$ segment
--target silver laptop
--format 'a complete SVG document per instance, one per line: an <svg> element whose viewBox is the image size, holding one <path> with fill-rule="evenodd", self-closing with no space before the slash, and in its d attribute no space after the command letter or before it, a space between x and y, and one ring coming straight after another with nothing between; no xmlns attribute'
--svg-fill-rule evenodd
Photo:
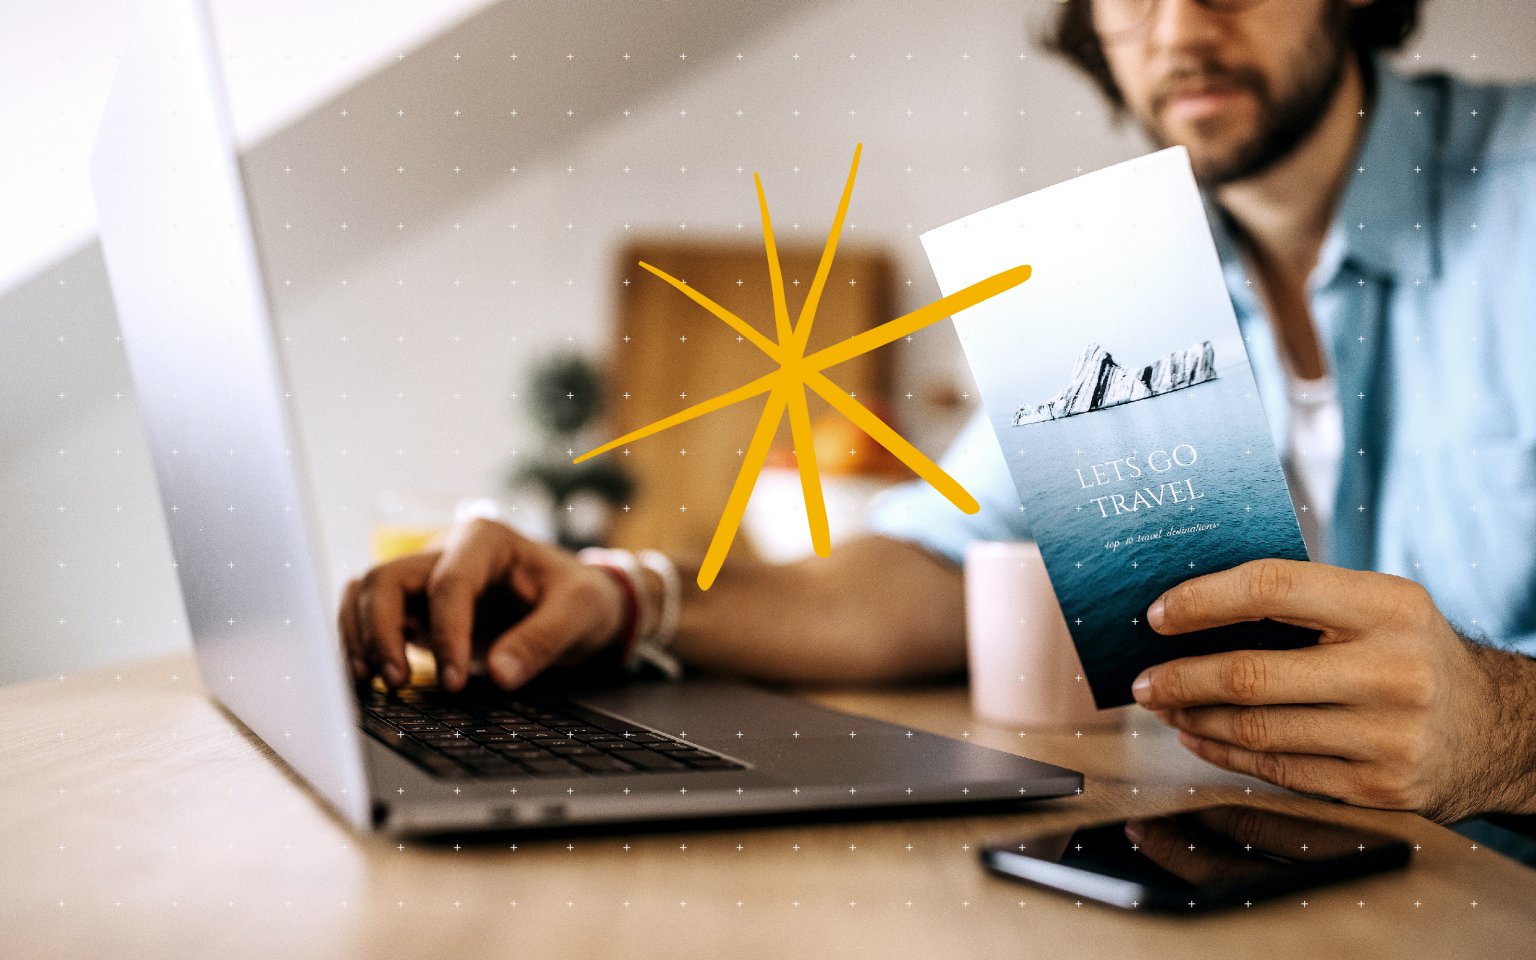
<svg viewBox="0 0 1536 960"><path fill-rule="evenodd" d="M213 698L274 751L342 817L357 828L409 832L548 828L754 816L813 817L835 811L1013 802L1079 792L1083 777L1070 770L812 705L741 684L707 680L494 691L449 698L430 689L393 694L355 689L347 674L335 623L337 593L327 582L321 552L205 9L200 0L149 0L121 60L92 160L104 254L153 459L202 680Z"/></svg>

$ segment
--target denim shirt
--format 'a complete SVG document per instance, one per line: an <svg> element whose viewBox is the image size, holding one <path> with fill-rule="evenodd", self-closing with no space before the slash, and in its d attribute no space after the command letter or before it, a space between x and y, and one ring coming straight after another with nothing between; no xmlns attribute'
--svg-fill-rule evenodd
<svg viewBox="0 0 1536 960"><path fill-rule="evenodd" d="M1536 86L1477 85L1442 76L1403 77L1377 64L1365 135L1307 290L1320 341L1340 394L1345 447L1329 540L1332 564L1399 575L1425 585L1444 614L1462 632L1536 655ZM873 505L868 518L871 532L910 540L958 564L970 539L1027 539L1029 531L996 440L978 413L941 462L983 505L979 515L964 515L920 481L889 491ZM1267 318L1219 212L1213 209L1213 234L1277 447L1284 452L1287 409L1285 375Z"/></svg>

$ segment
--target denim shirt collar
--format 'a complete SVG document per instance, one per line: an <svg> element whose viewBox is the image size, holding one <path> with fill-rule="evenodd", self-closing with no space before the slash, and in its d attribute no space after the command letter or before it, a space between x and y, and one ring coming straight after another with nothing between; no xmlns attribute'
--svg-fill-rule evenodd
<svg viewBox="0 0 1536 960"><path fill-rule="evenodd" d="M1378 61L1371 64L1373 96L1365 111L1368 124L1308 285L1313 292L1333 285L1346 265L1378 281L1434 279L1440 270L1437 150L1435 146L1443 121L1443 103ZM1206 195L1207 213L1226 283L1242 326L1264 316L1257 291L1252 288L1232 223L1213 197Z"/></svg>
<svg viewBox="0 0 1536 960"><path fill-rule="evenodd" d="M1373 64L1374 97L1366 109L1369 124L1322 250L1313 280L1319 288L1329 285L1345 262L1354 265L1361 273L1379 279L1430 280L1438 275L1440 263L1438 209L1437 132L1443 124L1443 103L1378 61Z"/></svg>
<svg viewBox="0 0 1536 960"><path fill-rule="evenodd" d="M1407 276L1427 280L1439 275L1439 213L1435 141L1443 122L1444 103L1415 89L1402 75L1379 62L1372 66L1376 93L1366 111L1369 123L1318 255L1318 264L1312 274L1312 290L1328 287L1347 264L1379 281ZM1248 285L1240 249L1225 211L1207 194L1206 209L1231 294L1243 313L1259 313L1258 300Z"/></svg>

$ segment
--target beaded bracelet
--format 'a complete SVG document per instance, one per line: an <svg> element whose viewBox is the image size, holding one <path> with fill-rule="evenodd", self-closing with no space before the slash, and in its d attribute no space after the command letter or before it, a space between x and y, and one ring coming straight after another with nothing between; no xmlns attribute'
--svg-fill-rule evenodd
<svg viewBox="0 0 1536 960"><path fill-rule="evenodd" d="M638 673L649 664L671 680L681 677L681 665L668 649L679 619L681 598L680 579L672 562L658 551L648 550L639 556L628 550L610 548L590 547L577 552L580 562L605 568L620 582L626 594L629 627L620 646L620 661L627 672ZM643 568L656 573L663 586L662 608L654 625L641 622L647 609L640 601L640 584Z"/></svg>

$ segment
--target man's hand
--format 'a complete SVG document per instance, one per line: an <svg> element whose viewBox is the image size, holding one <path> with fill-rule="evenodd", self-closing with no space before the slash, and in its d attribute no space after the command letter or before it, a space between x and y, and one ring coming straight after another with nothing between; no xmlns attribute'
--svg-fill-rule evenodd
<svg viewBox="0 0 1536 960"><path fill-rule="evenodd" d="M1148 608L1148 623L1161 634L1178 634L1237 622L1269 618L1322 631L1319 645L1295 650L1239 651L1176 660L1144 670L1133 686L1133 697L1179 731L1183 745L1216 765L1303 792L1321 794L1364 806L1413 810L1445 822L1491 811L1532 812L1536 807L1536 661L1471 643L1454 632L1422 586L1398 577L1293 561L1261 560L1181 583Z"/></svg>
<svg viewBox="0 0 1536 960"><path fill-rule="evenodd" d="M626 599L623 590L606 570L579 562L574 556L555 547L527 539L503 525L480 519L454 527L441 549L423 552L380 565L347 586L338 618L353 675L360 681L378 673L393 687L407 683L406 642L424 639L436 657L439 685L453 693L464 688L474 640L483 638L488 675L503 688L517 687L556 661L580 659L610 643L624 624Z"/></svg>

